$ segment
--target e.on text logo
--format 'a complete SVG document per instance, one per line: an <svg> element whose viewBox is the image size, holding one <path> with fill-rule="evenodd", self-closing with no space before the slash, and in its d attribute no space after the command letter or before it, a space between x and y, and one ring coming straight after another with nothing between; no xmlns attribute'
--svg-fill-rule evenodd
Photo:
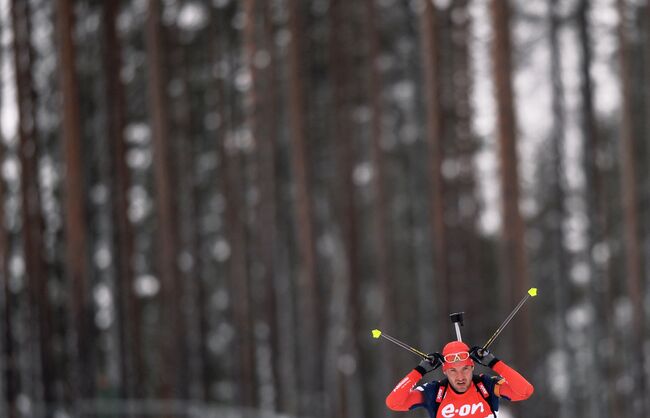
<svg viewBox="0 0 650 418"><path fill-rule="evenodd" d="M443 418L451 418L457 415L461 417L470 416L468 415L474 416L475 413L480 412L484 413L484 405L481 401L472 405L465 404L456 409L454 404L448 404L440 410Z"/></svg>

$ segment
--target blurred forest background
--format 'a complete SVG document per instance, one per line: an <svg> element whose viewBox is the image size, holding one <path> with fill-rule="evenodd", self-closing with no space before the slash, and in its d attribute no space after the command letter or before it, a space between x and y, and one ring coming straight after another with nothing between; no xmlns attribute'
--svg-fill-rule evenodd
<svg viewBox="0 0 650 418"><path fill-rule="evenodd" d="M425 411L394 414L383 405L386 395L419 359L387 341L370 338L376 327L424 351L436 351L455 336L448 313L465 310L464 338L472 345L483 344L530 287L537 286L541 294L527 304L493 346L493 352L527 377L537 387L532 399L514 406L503 401L501 417L650 417L650 344L647 283L650 261L650 0L0 0L1 155L0 210L0 417L230 417L339 418L425 416Z"/></svg>

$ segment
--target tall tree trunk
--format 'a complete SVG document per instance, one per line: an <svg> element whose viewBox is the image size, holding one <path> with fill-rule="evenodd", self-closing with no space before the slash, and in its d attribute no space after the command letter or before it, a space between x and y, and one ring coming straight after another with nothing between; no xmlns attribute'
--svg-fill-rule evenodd
<svg viewBox="0 0 650 418"><path fill-rule="evenodd" d="M644 395L632 397L630 415L637 416L645 416L644 404L645 393L645 373L643 349L645 330L642 277L641 248L639 233L638 194L636 184L636 151L633 113L634 111L630 48L627 32L629 27L625 0L617 0L617 6L619 21L618 31L619 49L619 61L622 93L621 98L622 102L621 129L619 155L620 160L625 260L627 293L632 305L632 326L627 345L631 347L631 355L641 363L631 362L628 371L629 375L633 377L635 390Z"/></svg>
<svg viewBox="0 0 650 418"><path fill-rule="evenodd" d="M594 92L591 71L593 61L591 31L588 18L590 11L590 0L580 0L577 11L577 15L581 53L580 69L581 79L582 118L581 123L584 137L583 144L583 162L586 182L585 187L586 200L588 211L588 236L587 257L593 282L589 289L589 296L595 315L595 323L601 325L592 327L591 336L591 344L593 364L591 369L592 373L590 380L593 386L589 399L589 412L591 417L598 418L609 416L620 418L621 409L617 406L618 396L615 391L609 391L605 382L614 380L613 370L607 356L600 349L604 340L612 338L611 303L611 285L609 271L609 261L605 259L596 259L596 251L605 244L608 235L607 204L604 186L604 175L598 165L598 160L603 151L601 136L598 129L594 101Z"/></svg>
<svg viewBox="0 0 650 418"><path fill-rule="evenodd" d="M510 27L510 13L508 0L492 0L492 25L494 30L493 51L495 87L498 115L498 132L502 210L502 234L501 269L508 292L508 297L503 305L509 308L514 307L521 297L525 295L530 283L528 269L527 252L524 239L525 227L519 208L520 192L516 143L516 120L513 102L512 73ZM517 320L512 324L514 338L511 345L516 367L525 369L529 367L529 313L525 309L520 312Z"/></svg>
<svg viewBox="0 0 650 418"><path fill-rule="evenodd" d="M278 410L291 414L296 414L297 398L297 371L295 367L296 333L294 325L293 295L291 289L289 274L282 269L285 264L281 260L281 242L282 236L279 225L278 196L280 185L278 181L277 157L279 140L280 94L278 90L280 61L276 50L275 37L270 2L263 2L264 28L264 46L269 54L270 61L260 76L263 80L265 93L260 98L260 109L263 126L258 128L261 132L265 132L265 140L260 137L258 155L260 195L259 219L264 228L260 242L266 275L265 281L269 287L266 293L267 299L265 310L276 323L272 329L271 340L276 362L276 395Z"/></svg>
<svg viewBox="0 0 650 418"><path fill-rule="evenodd" d="M472 36L469 0L459 0L454 2L448 11L451 28L451 60L453 65L448 84L453 85L453 125L447 130L453 139L450 149L453 159L457 160L458 173L453 184L454 199L444 196L449 208L453 210L450 214L453 220L453 230L448 230L448 235L453 241L454 254L448 257L455 260L456 269L447 274L454 279L458 306L465 311L468 318L472 318L473 327L464 331L468 340L473 340L478 335L476 330L484 329L487 325L486 316L482 314L484 307L489 305L486 296L489 287L487 277L481 268L480 263L478 223L479 213L479 204L476 189L476 175L473 161L476 155L478 144L472 129L472 114L471 103L472 77L470 44Z"/></svg>
<svg viewBox="0 0 650 418"><path fill-rule="evenodd" d="M179 328L183 333L183 343L179 345L179 357L183 365L176 376L179 386L178 396L186 400L200 389L194 383L200 365L196 363L199 359L195 352L190 353L196 343L195 313L194 288L193 255L190 250L191 234L194 229L191 225L192 157L192 117L189 87L190 79L189 71L192 55L183 43L184 31L176 25L168 30L169 59L170 77L179 87L178 92L169 104L171 141L169 145L170 156L174 156L169 162L175 174L174 188L175 200L174 211L177 239L176 249L177 259L178 286L183 297L179 302L180 322Z"/></svg>
<svg viewBox="0 0 650 418"><path fill-rule="evenodd" d="M255 357L252 333L253 322L249 274L248 267L246 209L244 195L245 186L241 151L233 139L237 134L238 122L236 114L238 104L235 94L229 87L234 80L224 81L220 79L217 86L217 96L220 107L219 111L223 116L224 121L218 131L217 150L221 164L221 185L226 203L225 214L225 233L231 248L228 263L228 279L233 298L237 303L232 306L233 322L236 330L235 339L237 350L235 373L238 384L238 401L240 405L251 407L257 404L257 395L255 381ZM218 56L221 61L227 61L230 68L236 68L234 41L232 31L225 25L218 33ZM225 22L223 17L218 21Z"/></svg>
<svg viewBox="0 0 650 418"><path fill-rule="evenodd" d="M59 0L57 4L58 29L59 33L59 56L61 79L63 123L62 130L66 168L65 182L66 204L66 255L68 275L72 288L71 304L75 337L75 355L73 379L74 395L77 399L93 397L94 391L94 348L95 344L94 313L90 292L91 286L87 253L88 243L87 216L84 197L85 192L78 81L75 65L75 48L72 35L74 28L73 3L69 0Z"/></svg>
<svg viewBox="0 0 650 418"><path fill-rule="evenodd" d="M2 290L2 298L0 301L2 308L2 331L0 348L2 349L0 364L2 367L1 385L2 391L2 407L0 411L6 414L8 418L16 418L18 413L17 406L17 398L20 388L18 377L18 365L16 349L16 345L14 339L14 328L12 324L14 316L14 305L10 283L10 279L6 261L8 258L8 234L5 228L0 228L0 274ZM4 205L5 195L5 191L4 184L0 181L0 199ZM0 211L0 221L4 226L4 211ZM3 156L4 152L0 152L0 160L4 160Z"/></svg>
<svg viewBox="0 0 650 418"><path fill-rule="evenodd" d="M553 172L554 176L552 180L552 208L549 214L551 218L549 223L552 232L553 264L551 283L554 289L555 311L555 324L554 328L555 346L561 353L567 369L572 363L567 338L567 329L565 321L567 313L567 297L570 293L568 282L568 255L564 248L564 238L563 225L567 215L565 205L565 194L563 184L564 171L563 166L563 152L566 122L564 117L566 110L564 99L564 87L562 77L562 67L559 40L560 22L557 0L551 0L548 11L550 54L550 64L552 91L552 109L553 121L551 139ZM559 418L575 417L575 402L570 395L560 401L559 410ZM569 392L574 393L570 385ZM573 384L570 378L569 385Z"/></svg>
<svg viewBox="0 0 650 418"><path fill-rule="evenodd" d="M434 298L437 302L439 309L437 313L439 323L446 323L446 316L450 313L451 283L448 270L447 238L444 205L444 188L442 175L443 147L442 112L440 100L441 89L439 67L440 41L438 23L438 12L433 3L427 1L421 13L420 21L421 31L421 53L423 61L422 65L424 76L427 127L426 136L429 145L432 192L431 198L432 218L432 232L434 272L436 284ZM438 343L444 343L446 333L442 332L438 336Z"/></svg>
<svg viewBox="0 0 650 418"><path fill-rule="evenodd" d="M182 327L181 303L183 299L182 287L179 281L176 220L176 208L174 202L173 189L175 185L172 173L168 120L168 101L166 97L167 84L163 68L165 68L163 33L161 21L161 0L149 0L146 35L147 62L149 83L148 91L154 156L154 170L159 247L157 263L158 273L161 279L161 322L166 325L161 334L161 345L163 366L161 371L160 394L163 399L170 399L178 395L181 390L177 372L183 363L181 357L184 334Z"/></svg>
<svg viewBox="0 0 650 418"><path fill-rule="evenodd" d="M334 335L344 330L345 337L338 341L336 337L332 338L335 346L332 362L337 363L346 356L359 357L359 338L361 331L359 305L360 271L358 262L360 252L357 228L358 224L353 180L354 160L354 139L351 134L352 122L349 116L351 112L351 93L353 89L348 75L351 71L350 52L346 46L353 42L351 31L350 16L355 16L349 2L337 0L331 0L329 10L329 49L328 65L332 95L332 128L331 135L333 139L334 155L336 162L336 192L333 197L337 222L340 228L343 251L342 270L334 272L340 277L333 281L333 294L342 295L345 301L341 307L341 301L332 300L332 306L339 305L335 310L344 312L343 316L335 314L333 323L328 330L328 335ZM359 383L358 374L352 375L339 367L328 373L332 381L327 391L334 402L330 413L342 417L349 416L356 405L349 397L352 388Z"/></svg>
<svg viewBox="0 0 650 418"><path fill-rule="evenodd" d="M190 195L188 227L188 251L192 257L192 265L190 271L193 275L189 279L191 283L191 295L188 295L188 300L194 305L191 307L193 324L192 324L194 335L193 339L194 343L189 349L192 364L192 379L193 388L190 392L190 397L205 402L209 402L210 382L210 370L209 355L207 346L209 330L207 313L209 296L207 283L209 279L205 275L205 261L202 253L204 232L202 221L204 215L201 210L206 195L200 186L200 173L194 171L199 162L198 156L201 149L199 138L195 136L188 146L191 154L189 158L188 178Z"/></svg>
<svg viewBox="0 0 650 418"><path fill-rule="evenodd" d="M125 105L124 88L119 76L121 69L121 46L117 35L116 20L120 4L119 0L104 3L104 65L106 72L107 130L112 152L112 209L115 225L114 232L117 279L115 284L117 309L117 324L119 328L120 374L121 397L127 398L143 396L144 380L144 365L142 356L141 315L141 307L133 286L134 278L133 262L134 258L134 230L128 218L128 193L131 183L130 171L127 165L127 144L124 136L125 122Z"/></svg>
<svg viewBox="0 0 650 418"><path fill-rule="evenodd" d="M229 262L229 273L230 287L234 300L238 301L233 305L233 316L235 328L237 330L238 364L239 397L241 405L251 407L256 404L256 397L254 371L254 356L252 336L252 321L250 297L250 280L247 264L247 247L244 198L242 192L244 186L241 175L242 171L242 161L238 150L223 144L229 135L233 135L234 130L231 125L227 134L220 139L220 149L224 187L224 195L226 202L226 214L227 234L231 248L231 256ZM227 106L234 106L232 102Z"/></svg>
<svg viewBox="0 0 650 418"><path fill-rule="evenodd" d="M0 366L2 370L0 379L2 391L2 407L0 411L10 418L16 418L18 413L17 406L17 398L20 388L18 378L18 366L13 324L14 307L8 266L10 234L5 225L5 204L7 193L4 179L0 179L0 293L0 303L2 315L1 325L2 331L0 338ZM0 164L4 163L6 147L3 136L0 132ZM3 88L0 84L0 109L3 108ZM2 49L0 47L0 69L4 68ZM0 70L0 80L4 71Z"/></svg>
<svg viewBox="0 0 650 418"><path fill-rule="evenodd" d="M46 270L42 244L43 222L41 214L40 196L37 179L37 164L38 152L35 123L36 118L35 103L35 95L31 71L33 53L30 41L30 11L27 3L13 0L11 5L12 21L14 34L13 39L14 65L17 93L18 115L19 157L21 164L21 196L23 248L28 284L30 322L33 328L29 331L33 346L38 347L39 360L35 363L41 366L35 368L34 382L43 381L42 394L38 390L38 385L34 385L32 395L37 401L54 402L55 396L52 389L56 378L56 362L51 347L53 332L50 301L46 286L47 281L43 279Z"/></svg>
<svg viewBox="0 0 650 418"><path fill-rule="evenodd" d="M278 282L276 269L277 221L276 186L276 159L277 125L274 104L277 94L275 83L275 62L267 62L263 68L256 64L257 53L266 53L270 57L274 47L272 27L268 14L268 1L257 9L255 0L246 0L243 5L246 16L244 32L244 62L251 77L251 87L247 90L245 106L246 122L256 145L256 171L254 180L260 193L259 203L256 208L257 234L255 238L256 248L263 270L261 281L263 292L253 292L262 296L261 300L252 300L260 306L257 316L265 321L270 331L267 338L256 343L256 347L268 347L271 363L264 365L258 364L258 373L261 385L274 388L274 398L260 396L260 409L277 409L286 405L283 392L284 388L281 382L278 312L278 302L275 288ZM261 33L266 41L259 42L258 27Z"/></svg>
<svg viewBox="0 0 650 418"><path fill-rule="evenodd" d="M391 250L392 237L389 210L389 200L387 195L386 164L382 141L383 132L382 121L384 112L382 102L383 81L379 66L380 52L380 35L377 23L379 17L377 9L376 0L365 0L366 8L366 35L368 47L368 80L367 89L371 112L370 129L370 157L373 169L372 186L373 191L372 216L372 225L374 236L374 274L377 278L381 304L380 317L377 322L382 330L396 330L395 286L393 282L393 254ZM382 387L390 387L402 372L398 367L397 363L391 360L391 347L385 344L380 347L379 357L381 363L388 365L379 369L379 377ZM366 408L373 408L372 396L369 385L363 385ZM365 356L361 356L360 363L362 374L367 375L366 371L370 366Z"/></svg>
<svg viewBox="0 0 650 418"><path fill-rule="evenodd" d="M215 84L217 110L223 120L217 129L215 142L219 165L219 184L225 199L225 226L223 232L227 238L231 249L227 267L228 283L234 299L238 301L232 308L232 319L237 330L236 335L237 356L234 362L234 378L237 382L237 402L242 405L253 406L257 401L254 380L254 356L251 332L251 311L246 246L246 229L242 190L243 186L240 151L233 140L236 131L235 126L234 107L237 105L232 92L227 90L229 84L224 79L225 75L219 75ZM210 34L211 49L213 53L210 60L215 63L227 63L235 69L233 40L224 13L214 13L212 17L216 23Z"/></svg>
<svg viewBox="0 0 650 418"><path fill-rule="evenodd" d="M310 186L308 172L308 159L306 147L306 125L302 59L304 55L301 41L304 37L301 19L303 12L300 0L289 0L289 30L291 37L288 54L289 76L289 131L292 147L291 152L293 176L296 190L297 239L300 261L298 277L298 310L301 321L299 332L299 386L304 389L300 405L300 414L309 412L318 416L322 410L321 385L318 376L322 376L323 368L320 361L322 354L320 332L323 328L320 302L318 297L319 287L316 262L315 241L312 220L312 207Z"/></svg>
<svg viewBox="0 0 650 418"><path fill-rule="evenodd" d="M173 66L176 70L176 78L183 84L177 99L174 112L175 135L174 153L177 157L178 185L178 222L180 233L179 246L180 262L180 278L183 292L186 296L181 308L184 315L182 328L185 329L186 342L182 347L182 356L188 369L178 375L184 388L182 396L191 399L203 398L205 391L202 377L205 366L205 358L200 347L203 340L201 336L199 302L202 287L199 265L200 229L196 224L200 222L197 208L199 196L195 172L196 161L195 156L195 145L197 137L193 128L200 125L192 113L194 85L191 75L193 56L192 51L198 51L200 48L190 48L183 41L183 30L175 26L174 31L176 40L172 55Z"/></svg>
<svg viewBox="0 0 650 418"><path fill-rule="evenodd" d="M238 108L241 104L232 90L228 90L228 94L226 102L229 109L228 129L224 138L226 142L224 162L227 164L225 168L227 185L226 189L228 232L232 248L232 256L230 262L230 273L231 285L236 298L241 301L234 309L235 323L239 330L238 341L241 348L240 365L242 388L242 397L243 405L250 406L257 405L257 395L255 379L255 352L252 332L253 322L253 306L251 302L251 277L248 270L248 248L246 212L247 213L245 194L246 184L243 174L245 164L242 151L238 146L228 145L228 138L238 135L236 131L240 123ZM227 52L231 68L235 68L237 51L231 46L236 42L230 37L230 48Z"/></svg>

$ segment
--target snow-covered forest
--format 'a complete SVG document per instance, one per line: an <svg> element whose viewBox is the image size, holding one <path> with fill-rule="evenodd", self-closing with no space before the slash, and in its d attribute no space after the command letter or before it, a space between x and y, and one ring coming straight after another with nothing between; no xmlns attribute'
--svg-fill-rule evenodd
<svg viewBox="0 0 650 418"><path fill-rule="evenodd" d="M521 403L502 402L501 418L644 418L650 416L650 118L650 0L0 0L0 416L10 418L126 417L331 418L426 417L424 410L392 413L384 403L387 394L421 359L371 332L375 327L429 354L457 337L448 314L464 310L463 338L471 345L483 345L531 287L539 288L490 348L536 387L533 397ZM438 370L425 379L442 378Z"/></svg>

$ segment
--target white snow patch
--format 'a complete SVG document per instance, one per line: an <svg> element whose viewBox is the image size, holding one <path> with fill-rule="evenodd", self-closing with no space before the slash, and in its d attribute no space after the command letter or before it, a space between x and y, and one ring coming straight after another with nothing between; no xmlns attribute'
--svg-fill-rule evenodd
<svg viewBox="0 0 650 418"><path fill-rule="evenodd" d="M552 392L556 399L561 400L561 401L566 399L568 393L569 383L569 375L568 377L569 365L568 356L566 352L562 350L553 350L547 359L547 367L550 372L548 375L552 382L548 382L548 387L550 387Z"/></svg>
<svg viewBox="0 0 650 418"><path fill-rule="evenodd" d="M149 298L155 296L159 292L160 288L160 282L158 278L152 275L145 274L137 277L134 283L134 290L137 295L141 297Z"/></svg>

